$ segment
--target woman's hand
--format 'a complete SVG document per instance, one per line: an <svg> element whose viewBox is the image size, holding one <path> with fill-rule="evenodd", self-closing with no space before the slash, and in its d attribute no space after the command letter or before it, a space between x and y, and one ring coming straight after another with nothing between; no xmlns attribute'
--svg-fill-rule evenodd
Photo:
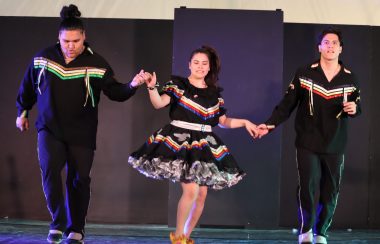
<svg viewBox="0 0 380 244"><path fill-rule="evenodd" d="M245 127L248 132L253 138L257 138L257 137L259 134L257 126L248 120L246 120L245 123Z"/></svg>
<svg viewBox="0 0 380 244"><path fill-rule="evenodd" d="M155 86L156 88L157 80L156 75L154 71L153 74L151 74L147 72L145 72L145 82L148 88L152 88L152 90Z"/></svg>

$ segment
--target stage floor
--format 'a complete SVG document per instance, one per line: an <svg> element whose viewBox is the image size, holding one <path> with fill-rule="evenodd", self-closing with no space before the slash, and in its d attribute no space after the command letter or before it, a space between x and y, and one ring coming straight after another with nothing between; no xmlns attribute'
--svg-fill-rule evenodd
<svg viewBox="0 0 380 244"><path fill-rule="evenodd" d="M169 244L168 235L173 229L166 226L156 225L126 225L104 224L94 224L88 223L86 229L86 234L85 243L90 244L119 243L117 244ZM226 243L237 244L247 243L262 244L273 244L278 243L293 244L297 244L297 235L290 229L269 230L237 229L198 228L193 232L193 238L197 244L222 244ZM41 221L30 221L22 220L2 219L0 222L0 243L21 244L37 244L46 243L46 237L48 230L48 223ZM380 243L380 230L330 230L328 243L341 244L360 244L369 243L371 244Z"/></svg>

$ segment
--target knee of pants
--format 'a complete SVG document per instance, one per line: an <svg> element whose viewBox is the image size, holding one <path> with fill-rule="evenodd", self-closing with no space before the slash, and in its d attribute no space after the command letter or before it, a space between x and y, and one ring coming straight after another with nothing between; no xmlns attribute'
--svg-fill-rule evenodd
<svg viewBox="0 0 380 244"><path fill-rule="evenodd" d="M77 177L73 179L73 186L76 188L87 188L89 187L91 182L91 178L89 177Z"/></svg>

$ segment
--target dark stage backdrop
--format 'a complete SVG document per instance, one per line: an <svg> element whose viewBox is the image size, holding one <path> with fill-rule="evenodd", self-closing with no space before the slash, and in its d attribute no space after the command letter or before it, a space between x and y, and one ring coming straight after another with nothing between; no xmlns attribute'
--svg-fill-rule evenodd
<svg viewBox="0 0 380 244"><path fill-rule="evenodd" d="M380 123L380 100L376 90L380 90L380 45L379 47L380 39L380 27L371 27L371 42L369 46L371 50L371 61L370 65L371 69L370 78L370 90L367 94L370 100L370 103L368 108L370 132L369 140L370 144L368 158L370 162L368 175L369 175L369 201L368 208L369 206L368 215L369 227L374 228L380 228L380 178L380 134L378 128L377 128Z"/></svg>
<svg viewBox="0 0 380 244"><path fill-rule="evenodd" d="M250 11L231 10L231 22L220 24L210 29L210 33L200 35L209 24L215 24L214 20L203 22L191 28L191 34L183 30L184 36L176 35L173 43L173 20L86 19L87 37L94 50L102 54L112 66L120 81L127 82L142 68L156 71L161 83L170 79L173 49L175 57L173 66L178 74L187 75L187 60L190 50L206 41L214 45L220 52L223 66L220 82L225 88L224 96L229 115L246 117L260 123L268 117L277 100L283 93L297 67L312 61L313 57L317 57L315 38L322 26L313 24L284 24L284 32L273 22L272 15L282 16L282 12ZM92 172L92 197L88 218L89 222L141 224L151 223L168 224L168 218L173 224L173 213L178 196L174 184L148 179L129 167L126 162L129 154L144 142L151 133L169 121L168 111L152 109L146 90L142 87L132 99L124 103L115 103L102 96L99 113L98 147ZM53 44L57 41L59 18L0 17L0 28L6 35L0 39L0 55L3 61L1 66L0 113L0 217L50 220L41 188L40 175L36 152L36 133L33 127L27 133L20 133L15 127L16 108L15 100L19 84L33 55L43 47ZM233 188L217 192L211 191L201 221L202 225L226 225L263 227L292 227L296 225L296 203L295 198L297 178L294 156L294 131L292 118L273 133L259 141L252 142L244 129L230 130L220 129L216 131L224 140L248 174L242 182ZM363 26L341 26L345 39L342 60L358 75L362 88L363 115L351 121L350 136L341 193L333 226L339 228L380 228L380 222L380 166L380 134L376 128L380 121L378 91L380 74L380 28ZM244 16L249 12L254 14L237 25L234 19L239 12ZM265 26L272 25L275 31L260 29L255 25L257 21ZM277 46L267 42L266 37L278 38ZM262 75L269 71L280 72L280 77ZM281 75L282 66L276 66L278 62L282 63L284 54L283 81ZM36 111L32 110L31 121L35 119ZM226 222L218 222L227 216L230 220ZM246 38L252 42L252 46L248 46ZM196 23L193 17L189 23ZM281 146L281 165L279 150ZM279 56L274 55L274 48ZM191 38L186 40L188 33Z"/></svg>
<svg viewBox="0 0 380 244"><path fill-rule="evenodd" d="M279 11L255 11L191 9L181 8L175 10L173 49L173 73L185 76L189 74L188 66L189 56L192 50L199 47L203 44L211 45L218 51L222 64L222 70L220 76L220 84L224 89L223 95L227 111L227 116L248 119L252 121L261 121L271 113L268 108L272 108L281 96L282 78L283 13ZM280 129L270 136L260 141L253 141L245 129L223 129L215 128L216 133L222 138L241 167L246 171L247 175L241 182L232 188L219 191L209 191L203 215L200 221L200 226L233 226L269 228L277 226L279 211L280 148ZM181 190L179 185L170 184L169 203L169 225L175 225L176 205L180 196Z"/></svg>

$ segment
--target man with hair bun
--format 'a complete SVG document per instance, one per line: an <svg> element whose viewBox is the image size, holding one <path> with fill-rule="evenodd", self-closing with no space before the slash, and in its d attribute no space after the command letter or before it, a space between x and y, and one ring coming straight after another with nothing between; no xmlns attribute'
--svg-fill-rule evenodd
<svg viewBox="0 0 380 244"><path fill-rule="evenodd" d="M133 78L131 82L124 84L117 81L114 76L113 70L104 58L92 50L86 41L85 30L82 20L80 18L81 14L76 5L63 6L60 14L62 20L59 28L58 43L39 52L34 58L27 70L18 92L16 104L18 111L16 125L22 132L29 129L28 111L37 103L38 115L36 123L38 134L38 154L42 177L43 190L52 219L47 239L48 243L61 243L64 233L66 237L65 243L83 243L86 218L90 197L90 173L94 157L94 151L96 147L96 138L98 118L98 103L102 92L110 99L116 101L125 101L134 95L138 86L145 82L146 75L143 70ZM62 186L61 171L66 165L66 200L65 200Z"/></svg>

